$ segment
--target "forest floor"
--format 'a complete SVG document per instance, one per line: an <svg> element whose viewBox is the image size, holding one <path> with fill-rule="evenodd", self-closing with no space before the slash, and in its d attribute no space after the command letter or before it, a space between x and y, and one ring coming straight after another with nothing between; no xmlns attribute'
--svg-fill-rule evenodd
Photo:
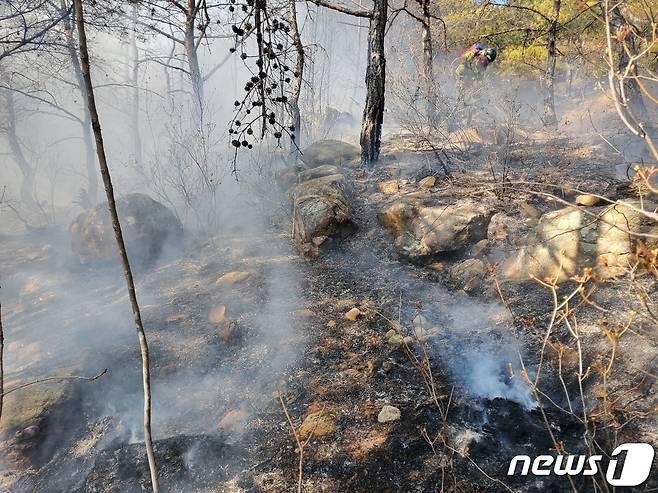
<svg viewBox="0 0 658 493"><path fill-rule="evenodd" d="M515 192L500 198L491 185L491 144L483 143L455 156L451 180L408 138L399 135L384 142L381 165L371 170L347 166L344 171L353 185L352 203L357 232L311 262L300 259L290 244L289 218L266 230L189 240L180 251L170 252L155 266L136 274L152 354L156 450L164 491L290 492L297 488L300 458L287 413L303 446L302 491L342 492L423 491L572 491L566 478L506 477L509 461L515 454L539 455L555 447L546 428L547 421L568 451L580 451L583 426L572 416L550 408L543 415L519 374L518 353L530 364L537 361L544 324L551 311L550 293L534 282L510 283L501 288L506 307L492 282L469 294L450 281L450 267L470 255L469 251L418 265L399 258L386 231L378 224L377 213L402 196L432 193L446 200L468 197L523 216L525 204L542 213L558 206L536 194ZM7 491L133 492L150 488L142 440L139 356L120 276L115 273L74 268L61 256L63 237L5 237L0 252L4 273L3 319L7 348L8 387L36 378L62 374L93 375L107 367L109 373L94 381L65 380L31 386L7 396L3 424L5 449L3 484ZM618 159L601 144L554 137L528 141L514 149L508 172L511 180L557 185L567 199L573 188L602 193L615 189ZM411 335L417 319L433 331L425 343L389 344L390 329ZM630 424L622 433L656 443L656 417ZM637 378L632 355L641 361L637 340L621 348L618 357L628 378ZM609 286L600 291L612 312L630 303L623 286ZM400 418L382 424L377 419L385 404L398 408ZM398 178L399 190L392 194L381 193L378 183ZM429 192L417 184L427 175L437 176L437 183ZM655 404L655 382L644 383L641 392ZM593 485L579 478L578 490L589 491ZM353 321L345 315L355 307L359 314ZM645 354L655 354L655 346L643 345ZM655 283L646 287L655 294Z"/></svg>

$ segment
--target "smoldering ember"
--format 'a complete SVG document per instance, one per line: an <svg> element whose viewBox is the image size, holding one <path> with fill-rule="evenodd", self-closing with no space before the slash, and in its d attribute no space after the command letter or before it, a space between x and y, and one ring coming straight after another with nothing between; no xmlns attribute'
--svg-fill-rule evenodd
<svg viewBox="0 0 658 493"><path fill-rule="evenodd" d="M525 0L227 0L1 0L0 9L0 492L76 493L189 492L589 492L658 491L658 100L658 15L655 3L629 0L580 2Z"/></svg>

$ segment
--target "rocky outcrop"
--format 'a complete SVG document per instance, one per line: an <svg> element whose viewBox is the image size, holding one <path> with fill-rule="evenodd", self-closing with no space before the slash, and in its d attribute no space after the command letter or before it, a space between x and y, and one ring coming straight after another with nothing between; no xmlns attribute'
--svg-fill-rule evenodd
<svg viewBox="0 0 658 493"><path fill-rule="evenodd" d="M334 173L322 176L316 176L322 167L327 174L337 169L332 166L322 166L315 169L315 173L309 174L311 178L300 182L291 190L290 194L293 204L293 242L300 253L307 258L313 258L319 256L321 247L334 237L345 237L352 233L356 228L352 219L352 215L348 200L349 191L345 175L338 173ZM304 171L299 177L304 177Z"/></svg>
<svg viewBox="0 0 658 493"><path fill-rule="evenodd" d="M358 147L349 143L337 140L321 140L315 142L303 150L300 158L307 167L312 168L324 165L342 165L360 158L360 151Z"/></svg>
<svg viewBox="0 0 658 493"><path fill-rule="evenodd" d="M393 234L396 250L402 255L412 258L418 258L458 251L470 244L481 240L487 237L487 227L492 214L491 210L484 205L467 200L448 205L427 205L422 200L412 199L404 199L395 202L386 210L378 214L378 221Z"/></svg>
<svg viewBox="0 0 658 493"><path fill-rule="evenodd" d="M509 279L526 279L532 277L557 279L561 281L581 272L585 267L593 268L601 278L608 278L624 274L635 261L635 251L638 239L650 248L658 248L658 222L635 209L640 207L640 202L629 202L602 207L588 207L587 210L569 207L547 213L542 216L524 248L515 256L502 265L503 274ZM656 205L644 202L644 210L654 212ZM648 234L655 237L640 236Z"/></svg>
<svg viewBox="0 0 658 493"><path fill-rule="evenodd" d="M116 204L128 253L131 260L141 264L147 264L156 260L166 242L180 239L183 229L181 223L170 210L160 203L143 194L136 193L127 195L117 200ZM117 256L118 250L112 226L107 201L81 214L69 227L69 235L73 254L83 264L108 261Z"/></svg>

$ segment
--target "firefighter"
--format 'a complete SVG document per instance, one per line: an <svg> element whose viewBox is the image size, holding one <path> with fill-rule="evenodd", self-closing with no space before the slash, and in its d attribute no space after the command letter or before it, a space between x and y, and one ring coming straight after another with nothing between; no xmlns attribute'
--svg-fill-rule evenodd
<svg viewBox="0 0 658 493"><path fill-rule="evenodd" d="M455 70L455 74L458 80L480 80L489 64L493 62L496 58L497 54L496 50L493 48L482 49L480 42L473 44L459 59L459 64Z"/></svg>
<svg viewBox="0 0 658 493"><path fill-rule="evenodd" d="M484 49L480 42L476 42L464 53L457 59L459 62L455 70L456 83L459 102L466 107L474 107L475 101L476 83L482 79L487 68L496 58L498 52L493 48L488 48ZM467 121L470 125L471 116L471 112L467 111Z"/></svg>

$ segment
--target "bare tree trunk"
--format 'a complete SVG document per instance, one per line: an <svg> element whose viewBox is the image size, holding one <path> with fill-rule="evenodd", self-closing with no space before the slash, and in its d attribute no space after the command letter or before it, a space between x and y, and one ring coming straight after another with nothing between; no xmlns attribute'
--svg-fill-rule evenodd
<svg viewBox="0 0 658 493"><path fill-rule="evenodd" d="M94 150L91 133L91 117L89 111L85 86L81 68L74 40L73 27L69 13L69 7L65 2L61 2L61 10L63 17L64 36L67 50L72 66L77 86L83 100L84 114L81 124L81 128L85 150L85 165L87 176L87 184L85 202L84 206L91 207L97 203L98 187L97 171L95 166L94 157Z"/></svg>
<svg viewBox="0 0 658 493"><path fill-rule="evenodd" d="M361 159L362 165L371 166L378 160L381 142L381 130L383 119L385 100L385 63L384 42L387 17L387 0L375 0L370 21L368 40L368 63L366 71L366 101L363 116L360 140L361 148Z"/></svg>
<svg viewBox="0 0 658 493"><path fill-rule="evenodd" d="M143 162L139 112L140 108L139 87L138 88L139 78L139 54L136 37L137 6L135 3L132 10L132 29L130 37L130 41L132 64L131 80L132 86L132 97L131 118L133 153L136 167L140 170L143 170Z"/></svg>
<svg viewBox="0 0 658 493"><path fill-rule="evenodd" d="M295 141L291 143L291 152L296 152L301 146L301 119L299 105L303 76L305 60L305 54L299 30L297 19L296 0L289 0L289 23L291 30L291 34L296 53L296 66L295 71L297 75L293 80L291 91L291 96L289 105L291 116L292 124L294 128Z"/></svg>
<svg viewBox="0 0 658 493"><path fill-rule="evenodd" d="M426 110L427 114L428 122L431 128L435 127L437 123L437 114L436 110L437 104L436 98L435 83L433 71L433 45L431 29L430 0L422 0L423 21L422 26L423 60L423 75L425 80L426 90L426 100L427 106Z"/></svg>
<svg viewBox="0 0 658 493"><path fill-rule="evenodd" d="M556 64L556 50L558 22L561 5L561 0L553 0L551 22L548 33L548 49L547 64L544 87L544 126L556 128L558 123L555 110L554 97L555 72Z"/></svg>
<svg viewBox="0 0 658 493"><path fill-rule="evenodd" d="M22 175L22 179L20 187L20 194L21 200L25 206L32 210L36 210L38 206L34 196L35 186L35 172L25 156L17 134L14 95L12 89L4 89L7 117L6 134L10 149Z"/></svg>
<svg viewBox="0 0 658 493"><path fill-rule="evenodd" d="M107 198L109 210L122 264L139 341L141 355L144 399L144 428L145 442L153 491L159 493L159 483L153 448L151 428L151 389L149 351L138 302L132 272L127 254L122 231L116 207L112 183L105 152L103 138L93 90L83 13L82 0L74 0L75 13L79 39L81 67L85 84L89 110L95 137L98 160Z"/></svg>
<svg viewBox="0 0 658 493"><path fill-rule="evenodd" d="M168 104L168 109L173 113L175 104L172 84L170 72L168 66L163 66L163 70L166 92L165 92ZM176 49L176 42L172 41L171 45L171 49L165 64L171 65L173 60Z"/></svg>
<svg viewBox="0 0 658 493"><path fill-rule="evenodd" d="M203 120L204 98L204 81L201 72L197 52L195 32L195 17L196 5L195 0L188 0L184 40L184 47L188 63L188 67L192 83L193 94L198 115L198 121L202 124Z"/></svg>

